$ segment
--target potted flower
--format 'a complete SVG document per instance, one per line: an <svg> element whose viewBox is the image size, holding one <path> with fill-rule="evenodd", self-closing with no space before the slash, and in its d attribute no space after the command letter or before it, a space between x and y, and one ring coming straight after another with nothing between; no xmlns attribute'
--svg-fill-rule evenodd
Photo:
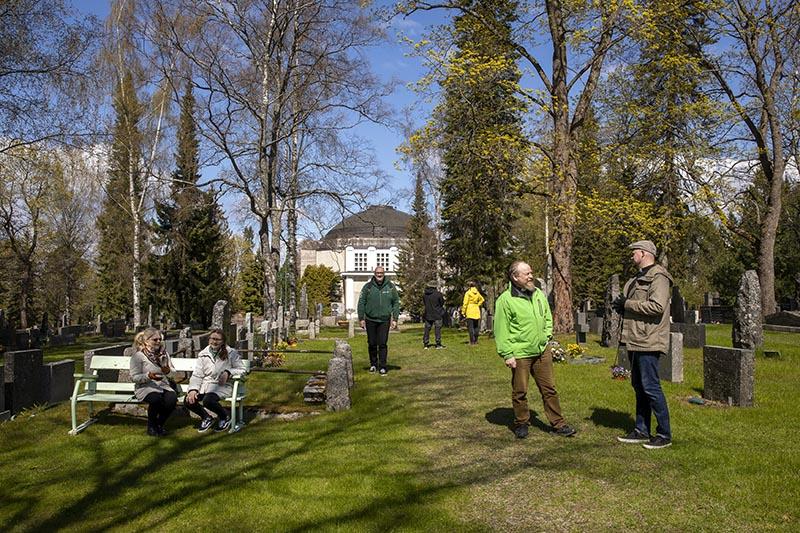
<svg viewBox="0 0 800 533"><path fill-rule="evenodd" d="M613 366L612 369L612 379L619 380L623 380L627 379L630 375L630 370L620 366Z"/></svg>

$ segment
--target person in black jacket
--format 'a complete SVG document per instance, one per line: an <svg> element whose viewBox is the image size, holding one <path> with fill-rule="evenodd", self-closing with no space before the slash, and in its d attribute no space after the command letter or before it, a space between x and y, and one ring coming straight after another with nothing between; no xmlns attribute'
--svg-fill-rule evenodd
<svg viewBox="0 0 800 533"><path fill-rule="evenodd" d="M436 287L436 281L431 281L426 288L423 295L425 310L423 319L425 324L423 339L424 349L429 349L430 330L434 327L435 333L436 350L445 348L441 342L441 331L445 312L443 295Z"/></svg>

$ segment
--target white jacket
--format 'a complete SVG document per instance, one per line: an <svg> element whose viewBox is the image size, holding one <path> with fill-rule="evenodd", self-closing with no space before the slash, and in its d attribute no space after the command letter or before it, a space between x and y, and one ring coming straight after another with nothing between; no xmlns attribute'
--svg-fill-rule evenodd
<svg viewBox="0 0 800 533"><path fill-rule="evenodd" d="M194 370L189 382L189 391L194 390L200 394L215 393L222 399L229 397L233 391L233 377L244 375L246 372L239 353L227 345L228 358L224 360L213 356L209 345L198 354ZM219 385L220 375L227 371L231 373L225 385Z"/></svg>

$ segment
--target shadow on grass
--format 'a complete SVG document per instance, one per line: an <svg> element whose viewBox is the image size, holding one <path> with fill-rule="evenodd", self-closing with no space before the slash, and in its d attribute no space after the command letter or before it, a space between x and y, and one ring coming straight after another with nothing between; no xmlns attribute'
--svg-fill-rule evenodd
<svg viewBox="0 0 800 533"><path fill-rule="evenodd" d="M514 429L514 413L512 408L496 408L486 414L485 418L488 422L494 425L505 426L513 433ZM531 427L547 432L553 431L548 423L545 423L538 419L536 414L532 409L530 412L530 423Z"/></svg>
<svg viewBox="0 0 800 533"><path fill-rule="evenodd" d="M614 428L622 430L630 429L634 424L634 419L629 413L603 408L593 408L591 416L587 418L596 425L610 428Z"/></svg>

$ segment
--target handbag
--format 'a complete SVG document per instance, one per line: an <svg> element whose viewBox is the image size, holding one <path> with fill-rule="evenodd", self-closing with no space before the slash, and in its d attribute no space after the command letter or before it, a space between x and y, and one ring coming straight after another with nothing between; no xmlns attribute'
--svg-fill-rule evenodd
<svg viewBox="0 0 800 533"><path fill-rule="evenodd" d="M176 382L173 378L168 378L168 382L171 388L179 395L182 393L182 388L180 384Z"/></svg>

